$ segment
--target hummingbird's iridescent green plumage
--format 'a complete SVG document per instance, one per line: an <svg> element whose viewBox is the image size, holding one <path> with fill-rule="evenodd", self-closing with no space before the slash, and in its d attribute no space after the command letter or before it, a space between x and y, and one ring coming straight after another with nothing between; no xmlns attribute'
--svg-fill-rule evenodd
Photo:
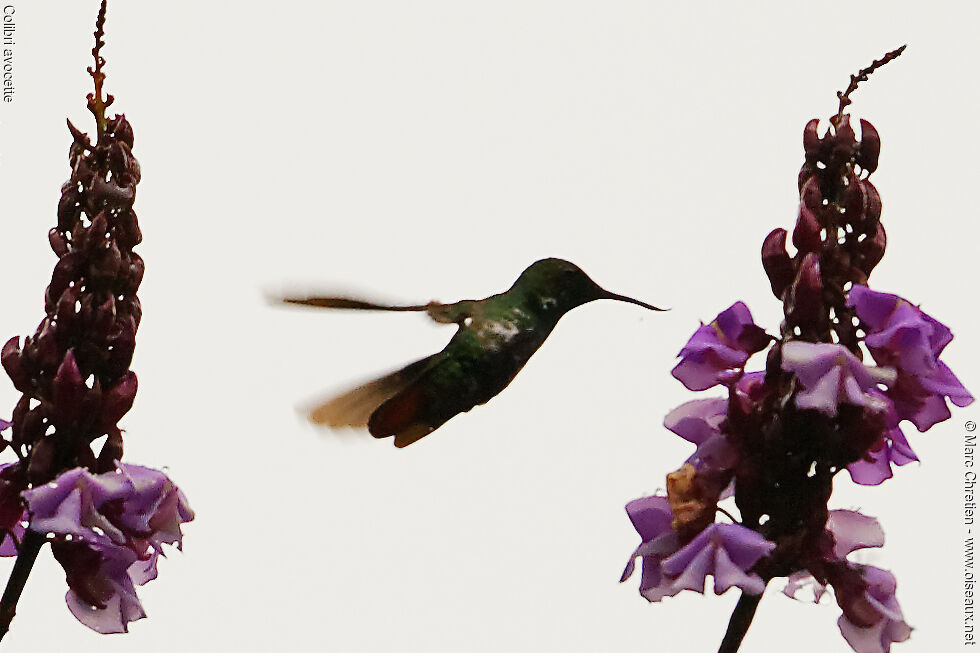
<svg viewBox="0 0 980 653"><path fill-rule="evenodd" d="M599 299L612 299L636 304L652 310L663 310L640 301L603 290L575 265L567 261L551 258L537 261L527 268L508 291L479 300L465 300L450 304L433 303L410 306L388 306L342 297L285 298L285 302L318 307L394 311L425 311L437 322L458 324L458 331L443 350L333 399L315 409L310 416L312 421L334 427L367 427L373 436L379 438L394 436L395 447L404 447L427 435L456 415L488 401L504 389L543 343L564 314L575 307Z"/></svg>

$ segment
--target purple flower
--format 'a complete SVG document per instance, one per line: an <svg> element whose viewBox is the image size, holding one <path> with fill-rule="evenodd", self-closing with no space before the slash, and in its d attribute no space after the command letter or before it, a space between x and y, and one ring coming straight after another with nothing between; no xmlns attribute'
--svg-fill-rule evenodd
<svg viewBox="0 0 980 653"><path fill-rule="evenodd" d="M678 354L683 359L672 371L672 375L679 380L690 390L704 390L719 384L727 384L737 379L751 354L765 349L772 338L753 322L750 311L743 302L737 302L720 314L709 324L703 324L694 334Z"/></svg>
<svg viewBox="0 0 980 653"><path fill-rule="evenodd" d="M888 396L893 402L899 416L912 422L920 432L926 431L935 424L952 417L945 400L947 396L954 404L961 407L972 403L974 398L962 385L945 364L938 361L936 374L924 377L917 376L900 371L897 381L890 389Z"/></svg>
<svg viewBox="0 0 980 653"><path fill-rule="evenodd" d="M948 327L897 295L872 291L865 286L856 285L849 292L847 304L855 309L867 332L865 343L877 363L897 368L899 376L898 381L889 393L894 402L900 418L912 421L920 431L925 431L934 424L951 416L944 397L961 407L970 404L974 398L939 357L953 337Z"/></svg>
<svg viewBox="0 0 980 653"><path fill-rule="evenodd" d="M845 403L863 407L875 413L886 412L891 409L890 403L882 394L877 385L892 383L895 378L895 371L888 368L878 368L863 365L855 356L844 347L838 344L789 341L782 346L782 367L796 375L803 387L796 397L796 406L801 409L814 409L832 417L836 415L838 404Z"/></svg>
<svg viewBox="0 0 980 653"><path fill-rule="evenodd" d="M70 589L66 595L66 602L73 615L86 626L102 634L128 632L128 623L146 617L135 590L134 583L142 584L151 579L144 577L135 553L131 549L72 541L52 542L52 550L55 557L64 568Z"/></svg>
<svg viewBox="0 0 980 653"><path fill-rule="evenodd" d="M721 433L720 428L727 414L728 400L723 398L713 398L689 401L671 411L664 419L664 427L697 446Z"/></svg>
<svg viewBox="0 0 980 653"><path fill-rule="evenodd" d="M864 548L880 547L884 545L884 532L880 524L876 519L851 510L834 510L829 512L825 530L831 537L834 546L828 553L832 562L846 561L847 556L854 551ZM811 588L816 604L826 592L826 586L815 579L810 572L804 569L793 573L788 578L788 583L782 592L795 600L797 592L806 587Z"/></svg>
<svg viewBox="0 0 980 653"><path fill-rule="evenodd" d="M859 620L871 623L855 624L848 616L848 610L838 619L838 625L844 638L857 653L887 653L891 648L891 643L906 641L910 636L912 629L905 621L902 612L895 595L896 581L891 572L872 566L862 566L857 568L866 586L863 595L850 607L861 615Z"/></svg>
<svg viewBox="0 0 980 653"><path fill-rule="evenodd" d="M890 429L882 436L881 440L866 453L864 458L847 466L848 471L854 483L864 485L876 485L893 476L892 465L901 466L919 460L907 441L901 429L897 426Z"/></svg>
<svg viewBox="0 0 980 653"><path fill-rule="evenodd" d="M813 603L819 603L822 597L826 594L827 590L826 586L818 581L807 570L800 570L790 575L787 579L787 584L782 591L787 596L797 600L797 593L804 588L808 588L812 591Z"/></svg>
<svg viewBox="0 0 980 653"><path fill-rule="evenodd" d="M735 524L714 523L704 530L685 546L661 562L661 570L670 580L671 587L668 595L673 595L684 589L688 589L703 593L707 575L714 576L714 593L719 594L736 585L748 594L761 594L765 588L765 582L756 574L748 571L758 560L772 551L776 545L751 529Z"/></svg>
<svg viewBox="0 0 980 653"><path fill-rule="evenodd" d="M696 452L686 461L698 469L707 466L717 469L731 469L737 461L737 453L720 429L727 415L728 399L715 398L690 401L677 407L665 417L664 425L667 429L698 446Z"/></svg>
<svg viewBox="0 0 980 653"><path fill-rule="evenodd" d="M640 593L651 602L659 601L666 594L662 591L664 580L660 567L661 560L678 550L679 544L676 532L672 528L673 515L666 496L651 496L634 500L627 504L626 510L642 541L632 555L621 577L620 582L627 580L635 570L635 558L640 557L642 566L640 588Z"/></svg>
<svg viewBox="0 0 980 653"><path fill-rule="evenodd" d="M183 494L161 471L118 462L115 472L93 474L81 467L61 474L53 482L22 492L31 514L30 530L56 535L51 548L65 569L70 590L66 598L70 609L82 623L101 633L127 632L127 623L145 616L134 589L134 583L142 584L156 577L156 563L165 543L181 547L182 539L180 525L195 518Z"/></svg>
<svg viewBox="0 0 980 653"><path fill-rule="evenodd" d="M865 342L876 361L917 374L927 374L935 371L938 356L953 337L949 328L923 312L906 300L896 295L874 291L863 285L854 285L848 294L847 305L854 308L867 330Z"/></svg>
<svg viewBox="0 0 980 653"><path fill-rule="evenodd" d="M833 555L838 559L843 560L852 552L862 548L879 547L884 546L884 532L880 524L876 519L851 510L834 510L829 512L826 529L833 537L834 541Z"/></svg>

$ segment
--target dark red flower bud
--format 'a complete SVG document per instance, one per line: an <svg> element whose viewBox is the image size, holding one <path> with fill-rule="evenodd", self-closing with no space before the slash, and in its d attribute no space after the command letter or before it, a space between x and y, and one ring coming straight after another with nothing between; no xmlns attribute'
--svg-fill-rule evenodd
<svg viewBox="0 0 980 653"><path fill-rule="evenodd" d="M78 252L71 252L60 258L52 273L52 279L50 284L52 297L59 297L66 287L67 288L70 282L75 280L80 270L79 270L82 260Z"/></svg>
<svg viewBox="0 0 980 653"><path fill-rule="evenodd" d="M831 158L837 161L846 161L850 159L855 155L857 148L857 143L854 130L849 123L849 116L845 114L835 134L829 137L831 140Z"/></svg>
<svg viewBox="0 0 980 653"><path fill-rule="evenodd" d="M115 325L117 316L115 298L110 294L104 303L94 309L94 315L91 324L91 329L94 339L104 342L109 340L111 331Z"/></svg>
<svg viewBox="0 0 980 653"><path fill-rule="evenodd" d="M44 436L48 426L44 416L45 412L40 405L32 410L28 409L23 413L23 417L16 421L15 426L19 421L19 426L13 436L13 441L15 445L26 444L33 444Z"/></svg>
<svg viewBox="0 0 980 653"><path fill-rule="evenodd" d="M58 421L63 424L68 424L77 419L81 408L81 403L87 388L80 372L73 350L69 350L63 360L52 383L52 399Z"/></svg>
<svg viewBox="0 0 980 653"><path fill-rule="evenodd" d="M106 432L117 424L117 423L132 407L137 390L137 378L134 372L129 371L112 387L104 392L99 423L99 429Z"/></svg>
<svg viewBox="0 0 980 653"><path fill-rule="evenodd" d="M136 253L130 254L130 260L126 283L125 293L130 294L135 293L141 283L144 273L145 265L143 259Z"/></svg>
<svg viewBox="0 0 980 653"><path fill-rule="evenodd" d="M127 145L118 141L111 144L109 148L108 157L109 164L112 169L114 177L118 180L121 186L135 186L140 180L141 174L139 165L136 159Z"/></svg>
<svg viewBox="0 0 980 653"><path fill-rule="evenodd" d="M880 196L873 184L869 180L865 179L857 182L861 189L864 200L863 217L864 215L864 232L870 235L875 232L881 215L882 207Z"/></svg>
<svg viewBox="0 0 980 653"><path fill-rule="evenodd" d="M793 233L792 241L795 247L800 251L805 253L810 252L820 252L823 244L821 237L821 227L812 211L805 204L801 205L797 223Z"/></svg>
<svg viewBox="0 0 980 653"><path fill-rule="evenodd" d="M736 339L739 348L744 351L750 353L755 353L763 350L767 348L774 338L770 335L760 326L753 324L745 324Z"/></svg>
<svg viewBox="0 0 980 653"><path fill-rule="evenodd" d="M869 173L873 173L877 168L881 145L880 141L880 137L877 131L871 123L861 119L860 123L862 135L857 155L855 161L858 165Z"/></svg>
<svg viewBox="0 0 980 653"><path fill-rule="evenodd" d="M124 114L118 114L107 121L107 132L113 138L123 142L131 149L134 144L134 133L130 124Z"/></svg>
<svg viewBox="0 0 980 653"><path fill-rule="evenodd" d="M124 451L123 439L120 430L114 427L109 430L107 439L102 448L98 456L98 463L99 468L106 471L110 471L115 467L114 463L122 458Z"/></svg>
<svg viewBox="0 0 980 653"><path fill-rule="evenodd" d="M41 482L45 479L50 477L57 449L56 445L52 437L45 437L33 443L27 470L28 479L34 483Z"/></svg>
<svg viewBox="0 0 980 653"><path fill-rule="evenodd" d="M803 145L807 159L819 157L821 150L821 139L818 132L819 119L814 118L807 123L804 129L803 138Z"/></svg>
<svg viewBox="0 0 980 653"><path fill-rule="evenodd" d="M131 207L135 198L135 188L131 186L121 187L112 182L107 182L96 175L87 189L90 213L96 213L104 208L120 210Z"/></svg>
<svg viewBox="0 0 980 653"><path fill-rule="evenodd" d="M135 211L130 210L117 217L117 231L116 236L120 244L125 247L131 248L138 244L142 241L142 237Z"/></svg>
<svg viewBox="0 0 980 653"><path fill-rule="evenodd" d="M860 242L858 248L861 258L860 268L866 275L870 275L871 272L881 260L885 252L887 241L885 231L881 222L877 223L875 235Z"/></svg>
<svg viewBox="0 0 980 653"><path fill-rule="evenodd" d="M82 209L79 203L80 195L77 189L73 183L70 181L64 185L57 211L58 221L57 220L58 229L64 231L71 229L78 219L81 213Z"/></svg>
<svg viewBox="0 0 980 653"><path fill-rule="evenodd" d="M74 328L76 317L76 312L75 308L78 297L78 290L74 287L68 287L61 295L51 313L55 315L55 321L60 331L69 332Z"/></svg>
<svg viewBox="0 0 980 653"><path fill-rule="evenodd" d="M49 232L49 243L52 249L57 256L62 257L68 253L70 248L69 244L63 233L56 228L52 228Z"/></svg>
<svg viewBox="0 0 980 653"><path fill-rule="evenodd" d="M823 205L823 197L820 189L819 180L815 174L805 181L800 191L801 203L808 208L815 211Z"/></svg>
<svg viewBox="0 0 980 653"><path fill-rule="evenodd" d="M91 264L89 269L89 273L92 279L105 283L109 283L116 279L122 270L122 261L121 252L115 240L113 238L108 249L100 250L100 253Z"/></svg>
<svg viewBox="0 0 980 653"><path fill-rule="evenodd" d="M17 402L12 412L12 439L15 445L24 441L18 436L23 427L24 421L30 410L30 397L25 393Z"/></svg>
<svg viewBox="0 0 980 653"><path fill-rule="evenodd" d="M45 318L42 322L36 335L30 342L30 346L25 342L25 352L29 352L32 361L38 369L48 372L54 372L61 362L61 356L55 328L49 317Z"/></svg>
<svg viewBox="0 0 980 653"><path fill-rule="evenodd" d="M120 376L126 373L132 358L135 347L135 332L130 323L122 324L120 331L109 339L108 344L113 347L105 361L105 371L108 376Z"/></svg>
<svg viewBox="0 0 980 653"><path fill-rule="evenodd" d="M86 230L86 234L91 246L98 246L105 240L108 230L108 224L105 212L101 210L92 220L90 225Z"/></svg>
<svg viewBox="0 0 980 653"><path fill-rule="evenodd" d="M821 319L826 314L822 297L823 285L820 270L819 257L813 253L809 253L804 257L795 280L790 288L790 293L787 305L787 317L792 324L799 326L811 325Z"/></svg>
<svg viewBox="0 0 980 653"><path fill-rule="evenodd" d="M5 468L0 476L0 528L8 532L12 531L14 527L23 517L24 507L20 493L27 488L27 481L18 463Z"/></svg>
<svg viewBox="0 0 980 653"><path fill-rule="evenodd" d="M15 388L21 392L28 392L30 388L31 382L30 374L25 367L23 355L19 343L19 337L16 336L7 341L0 352L0 362L8 375L11 379Z"/></svg>
<svg viewBox="0 0 980 653"><path fill-rule="evenodd" d="M772 291L777 298L782 298L783 293L793 280L795 273L792 260L786 250L786 241L787 233L785 229L777 228L765 238L762 249L762 264L771 284Z"/></svg>

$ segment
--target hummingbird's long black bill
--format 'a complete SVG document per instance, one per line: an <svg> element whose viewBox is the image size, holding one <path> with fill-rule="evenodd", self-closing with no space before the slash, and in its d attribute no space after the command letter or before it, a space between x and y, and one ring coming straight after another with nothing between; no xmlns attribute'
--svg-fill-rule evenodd
<svg viewBox="0 0 980 653"><path fill-rule="evenodd" d="M660 308L636 299L626 296L610 292L600 287L600 299L609 299L633 304L655 311L666 311L671 309Z"/></svg>

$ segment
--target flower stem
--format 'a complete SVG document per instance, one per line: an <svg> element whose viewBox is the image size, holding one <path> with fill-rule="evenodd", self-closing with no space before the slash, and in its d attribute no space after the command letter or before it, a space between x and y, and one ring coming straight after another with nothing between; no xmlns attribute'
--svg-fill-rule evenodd
<svg viewBox="0 0 980 653"><path fill-rule="evenodd" d="M16 607L38 554L46 539L44 535L28 529L20 543L17 556L14 566L0 602L0 640L6 635L16 611Z"/></svg>
<svg viewBox="0 0 980 653"><path fill-rule="evenodd" d="M743 639L753 619L763 594L751 595L743 592L732 614L726 634L717 653L737 653Z"/></svg>

